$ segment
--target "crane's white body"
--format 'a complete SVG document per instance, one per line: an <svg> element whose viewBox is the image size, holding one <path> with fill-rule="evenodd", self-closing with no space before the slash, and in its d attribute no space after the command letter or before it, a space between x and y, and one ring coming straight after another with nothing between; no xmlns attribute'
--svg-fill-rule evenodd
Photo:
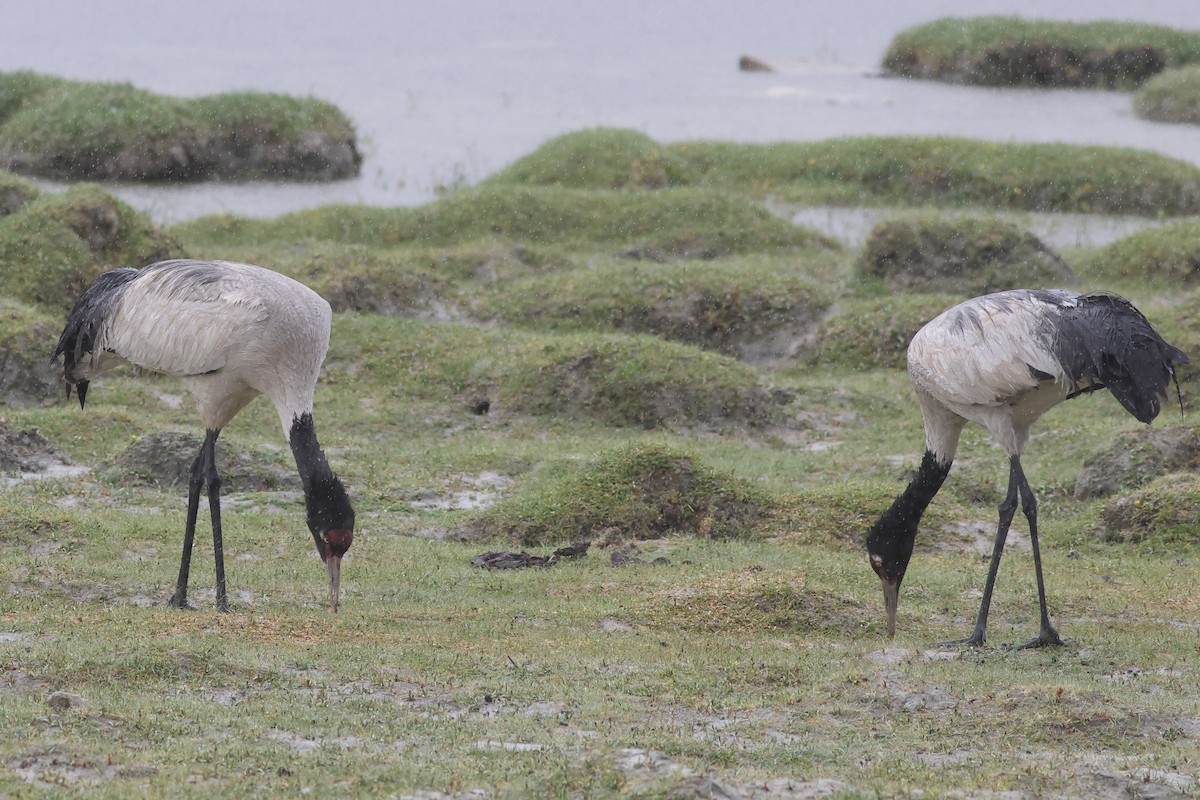
<svg viewBox="0 0 1200 800"><path fill-rule="evenodd" d="M127 285L99 332L89 361L76 367L77 376L86 379L125 362L176 377L192 392L207 430L221 430L255 395L264 394L277 409L286 439L296 416L312 412L314 387L328 348L332 316L330 304L311 289L290 278L258 266L228 262L165 261L143 270Z"/></svg>
<svg viewBox="0 0 1200 800"><path fill-rule="evenodd" d="M61 356L68 393L74 388L83 407L90 379L122 362L174 376L192 392L207 432L189 476L188 512L179 575L170 605L187 607L187 589L200 492L207 484L217 581L217 608L227 611L220 504L220 476L216 466L215 441L226 424L258 394L266 395L276 408L284 435L294 454L305 497L308 527L329 575L331 606L337 611L341 560L353 541L354 511L343 485L333 473L318 443L312 416L314 387L329 344L332 316L331 306L311 289L287 277L258 266L221 261L173 260L152 264L140 270L121 268L100 274L79 298L60 336L53 357Z"/></svg>
<svg viewBox="0 0 1200 800"><path fill-rule="evenodd" d="M1043 303L1032 292L1012 291L977 297L945 311L921 328L908 346L908 363L911 380L924 416L928 449L944 462L953 459L963 424L973 420L987 429L1010 456L1021 454L1032 424L1042 415L1081 387L1067 374L1054 352L1053 327L1047 321L1066 307L1073 307L1075 292L1053 291L1064 306Z"/></svg>

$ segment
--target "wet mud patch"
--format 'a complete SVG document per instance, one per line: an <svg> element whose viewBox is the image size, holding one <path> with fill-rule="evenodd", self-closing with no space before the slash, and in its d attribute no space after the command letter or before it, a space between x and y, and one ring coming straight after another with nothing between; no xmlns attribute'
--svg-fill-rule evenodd
<svg viewBox="0 0 1200 800"><path fill-rule="evenodd" d="M0 474L30 478L77 474L72 469L82 471L85 469L73 464L62 449L39 433L37 429L15 430L0 423Z"/></svg>

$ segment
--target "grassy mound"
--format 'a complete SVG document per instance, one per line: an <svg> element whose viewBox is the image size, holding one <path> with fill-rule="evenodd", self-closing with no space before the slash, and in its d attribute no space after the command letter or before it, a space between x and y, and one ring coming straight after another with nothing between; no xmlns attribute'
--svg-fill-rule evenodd
<svg viewBox="0 0 1200 800"><path fill-rule="evenodd" d="M594 250L600 248L653 257L687 257L710 258L734 254L832 243L815 233L778 219L757 204L719 193L690 189L677 189L651 193L603 192L523 186L486 186L460 192L421 208L382 209L342 206L330 206L288 215L264 226L276 238L315 238L380 246L457 244L474 239L496 237L540 245L552 244Z"/></svg>
<svg viewBox="0 0 1200 800"><path fill-rule="evenodd" d="M98 470L98 477L108 482L124 486L137 485L169 489L188 486L192 464L201 446L201 438L192 433L157 431L137 438L127 448ZM227 491L266 491L284 489L299 491L301 487L298 476L286 460L288 456L276 451L268 455L249 451L220 439L216 444L217 462L220 466L223 489Z"/></svg>
<svg viewBox="0 0 1200 800"><path fill-rule="evenodd" d="M752 486L704 466L686 452L656 444L640 443L604 451L584 464L559 470L514 496L474 516L461 529L471 539L510 541L524 546L572 541L593 536L614 527L626 538L646 539L681 533L715 539L748 536L770 500Z"/></svg>
<svg viewBox="0 0 1200 800"><path fill-rule="evenodd" d="M193 180L211 178L298 178L325 180L356 175L361 161L352 126L336 107L317 99L258 93L221 94L192 100L163 96L125 84L69 81L26 73L11 73L0 77L0 164L21 173L68 180Z"/></svg>
<svg viewBox="0 0 1200 800"><path fill-rule="evenodd" d="M1158 478L1143 488L1117 496L1103 506L1100 513L1102 525L1100 535L1105 541L1171 545L1194 545L1200 543L1195 521L1200 512L1200 476L1189 473L1175 473Z"/></svg>
<svg viewBox="0 0 1200 800"><path fill-rule="evenodd" d="M27 182L8 172L0 171L0 217L13 213L39 194L38 190Z"/></svg>
<svg viewBox="0 0 1200 800"><path fill-rule="evenodd" d="M758 427L785 423L783 406L791 397L763 384L759 372L731 358L647 336L603 335L543 335L449 323L359 315L336 318L334 335L324 370L327 380L362 380L364 376L386 376L385 387L393 396L451 403L456 409L469 408L479 414L555 416L596 420L608 425L633 428Z"/></svg>
<svg viewBox="0 0 1200 800"><path fill-rule="evenodd" d="M1138 487L1166 473L1179 471L1194 472L1200 465L1200 431L1195 424L1146 427L1120 433L1108 447L1088 458L1082 466L1075 483L1075 496L1080 499L1106 496ZM1165 411L1178 414L1179 408L1168 400Z"/></svg>
<svg viewBox="0 0 1200 800"><path fill-rule="evenodd" d="M497 362L495 371L476 384L477 405L485 401L492 412L541 415L586 416L610 425L646 428L708 426L723 428L733 426L759 427L783 421L781 403L789 399L761 385L757 373L737 360L651 337L591 334L536 338L514 348Z"/></svg>
<svg viewBox="0 0 1200 800"><path fill-rule="evenodd" d="M702 263L686 261L659 264L639 262L606 265L601 267L522 279L503 284L480 299L476 310L513 325L559 331L612 330L651 334L748 360L780 358L795 350L795 340L805 336L830 301L811 279L798 272L790 259L786 266L772 262Z"/></svg>
<svg viewBox="0 0 1200 800"><path fill-rule="evenodd" d="M1162 122L1200 124L1200 63L1176 69L1166 70L1149 81L1142 87L1135 97L1134 108L1139 117Z"/></svg>
<svg viewBox="0 0 1200 800"><path fill-rule="evenodd" d="M697 631L726 631L740 635L768 631L798 633L824 632L842 636L848 631L860 631L880 623L881 615L876 607L868 607L855 598L830 592L815 575L810 581L817 586L811 586L805 573L793 570L780 572L755 566L709 578L686 590L670 589L648 599L650 604L641 614L653 625Z"/></svg>
<svg viewBox="0 0 1200 800"><path fill-rule="evenodd" d="M1085 256L1089 271L1106 277L1137 280L1166 281L1176 285L1194 286L1200 278L1200 221L1184 221L1135 233Z"/></svg>
<svg viewBox="0 0 1200 800"><path fill-rule="evenodd" d="M671 146L697 168L703 185L808 202L918 204L942 206L974 205L1035 211L1069 211L1086 213L1185 214L1200 212L1200 168L1185 162L1137 149L1042 143L1001 143L942 137L866 137L812 142L749 144L718 142L691 142Z"/></svg>
<svg viewBox="0 0 1200 800"><path fill-rule="evenodd" d="M885 220L874 227L856 264L861 275L882 279L892 288L905 291L942 292L969 295L1022 287L1062 286L1075 278L1067 263L1031 233L1010 222L994 218L919 215Z"/></svg>
<svg viewBox="0 0 1200 800"><path fill-rule="evenodd" d="M154 261L182 255L180 247L155 227L146 217L93 184L79 184L60 194L43 194L28 202L13 213L0 218L0 294L50 309L69 311L84 288L100 272L115 266L143 266Z"/></svg>
<svg viewBox="0 0 1200 800"><path fill-rule="evenodd" d="M21 406L57 401L61 397L62 385L59 369L48 361L48 355L61 329L62 319L6 298L0 298L0 396L5 404Z"/></svg>
<svg viewBox="0 0 1200 800"><path fill-rule="evenodd" d="M626 189L657 189L690 185L696 177L685 160L640 132L616 128L595 128L571 133L552 139L527 156L521 158L488 179L488 183L510 183L580 188Z"/></svg>
<svg viewBox="0 0 1200 800"><path fill-rule="evenodd" d="M912 337L923 325L941 312L966 298L962 296L939 294L892 294L884 297L852 300L840 304L821 326L807 358L814 364L837 364L849 369L867 369L878 368L905 369L907 349Z"/></svg>
<svg viewBox="0 0 1200 800"><path fill-rule="evenodd" d="M1200 61L1200 32L1134 22L1102 21L1080 23L1022 19L1018 17L987 16L974 18L944 18L903 31L894 38L883 58L883 68L899 76L995 86L1056 86L1134 88L1167 67Z"/></svg>

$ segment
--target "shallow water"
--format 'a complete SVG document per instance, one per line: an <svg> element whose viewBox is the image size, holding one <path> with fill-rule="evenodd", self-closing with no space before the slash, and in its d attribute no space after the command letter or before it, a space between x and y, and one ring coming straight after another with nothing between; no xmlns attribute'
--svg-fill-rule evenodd
<svg viewBox="0 0 1200 800"><path fill-rule="evenodd" d="M869 134L948 134L1000 140L1055 141L1143 147L1200 164L1200 133L1193 127L1150 123L1133 118L1128 93L977 89L879 77L877 64L891 36L902 28L944 15L1006 13L1082 20L1127 17L1184 27L1200 27L1200 7L1191 0L1147 0L1134 7L1121 0L1060 0L1050 9L1035 0L975 0L968 9L953 0L852 0L823 4L776 0L737 4L708 0L568 2L453 0L431 3L352 0L334 5L314 0L214 0L201 4L164 4L135 0L85 4L67 0L7 4L0 32L0 70L29 69L83 79L126 81L160 92L184 95L251 89L315 95L335 102L355 120L366 157L360 177L330 184L216 184L115 187L116 193L164 223L222 211L265 217L326 203L413 204L431 201L442 187L477 181L560 133L598 125L633 127L665 142L700 138L745 141L802 140ZM735 63L748 53L776 67L775 73L740 73Z"/></svg>

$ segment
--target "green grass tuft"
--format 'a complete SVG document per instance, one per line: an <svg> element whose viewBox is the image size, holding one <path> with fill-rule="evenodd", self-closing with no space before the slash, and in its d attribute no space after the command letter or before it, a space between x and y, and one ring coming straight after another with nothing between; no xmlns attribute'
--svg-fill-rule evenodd
<svg viewBox="0 0 1200 800"><path fill-rule="evenodd" d="M485 183L509 183L577 188L606 189L658 189L691 185L696 179L693 169L684 159L640 132L616 128L595 128L571 133L546 141L533 153L519 159L489 178Z"/></svg>

